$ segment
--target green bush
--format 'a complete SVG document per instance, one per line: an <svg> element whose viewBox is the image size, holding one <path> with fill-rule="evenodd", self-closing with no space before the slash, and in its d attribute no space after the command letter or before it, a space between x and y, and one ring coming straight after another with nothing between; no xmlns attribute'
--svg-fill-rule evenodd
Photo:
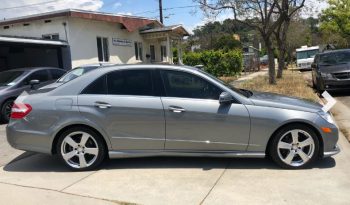
<svg viewBox="0 0 350 205"><path fill-rule="evenodd" d="M191 66L199 65L203 65L206 72L208 72L213 75L218 76L231 76L236 75L242 71L242 58L243 60L242 50L236 49L225 52L221 50L216 51L212 50L200 52L194 52L184 53L183 60L184 64Z"/></svg>

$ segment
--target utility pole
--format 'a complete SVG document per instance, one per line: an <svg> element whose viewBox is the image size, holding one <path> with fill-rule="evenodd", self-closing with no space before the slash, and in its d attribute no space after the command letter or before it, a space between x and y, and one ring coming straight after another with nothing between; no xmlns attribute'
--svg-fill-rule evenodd
<svg viewBox="0 0 350 205"><path fill-rule="evenodd" d="M163 25L163 11L162 4L162 0L159 0L159 7L160 17L160 21Z"/></svg>

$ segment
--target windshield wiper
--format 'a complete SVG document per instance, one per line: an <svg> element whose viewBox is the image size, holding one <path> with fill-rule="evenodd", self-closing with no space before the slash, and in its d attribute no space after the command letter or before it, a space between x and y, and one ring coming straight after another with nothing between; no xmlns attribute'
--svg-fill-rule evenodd
<svg viewBox="0 0 350 205"><path fill-rule="evenodd" d="M245 93L245 96L249 98L250 97L253 95L253 94L254 93L249 90L243 89L239 89Z"/></svg>

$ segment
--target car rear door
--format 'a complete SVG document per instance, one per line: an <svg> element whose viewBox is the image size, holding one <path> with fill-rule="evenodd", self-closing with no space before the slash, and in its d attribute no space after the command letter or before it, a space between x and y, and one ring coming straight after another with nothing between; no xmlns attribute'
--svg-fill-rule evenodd
<svg viewBox="0 0 350 205"><path fill-rule="evenodd" d="M82 94L78 96L79 109L83 116L97 124L104 129L110 138L114 150L163 150L165 141L165 122L163 105L159 96L155 96L151 69L131 69L129 70L122 70L114 71L103 76L98 79L84 90Z"/></svg>
<svg viewBox="0 0 350 205"><path fill-rule="evenodd" d="M166 142L165 149L170 150L223 151L237 151L246 150L249 141L250 125L249 113L244 105L239 103L225 104L220 104L218 99L223 90L206 79L189 72L170 70L162 70L161 74L164 84L166 95L162 100L165 109L166 127Z"/></svg>

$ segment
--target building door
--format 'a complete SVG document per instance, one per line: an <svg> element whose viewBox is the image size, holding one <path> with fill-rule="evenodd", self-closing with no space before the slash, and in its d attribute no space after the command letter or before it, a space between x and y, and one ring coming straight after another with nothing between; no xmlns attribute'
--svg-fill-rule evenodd
<svg viewBox="0 0 350 205"><path fill-rule="evenodd" d="M154 62L155 60L155 46L154 45L150 45L150 52L151 58L151 62Z"/></svg>

